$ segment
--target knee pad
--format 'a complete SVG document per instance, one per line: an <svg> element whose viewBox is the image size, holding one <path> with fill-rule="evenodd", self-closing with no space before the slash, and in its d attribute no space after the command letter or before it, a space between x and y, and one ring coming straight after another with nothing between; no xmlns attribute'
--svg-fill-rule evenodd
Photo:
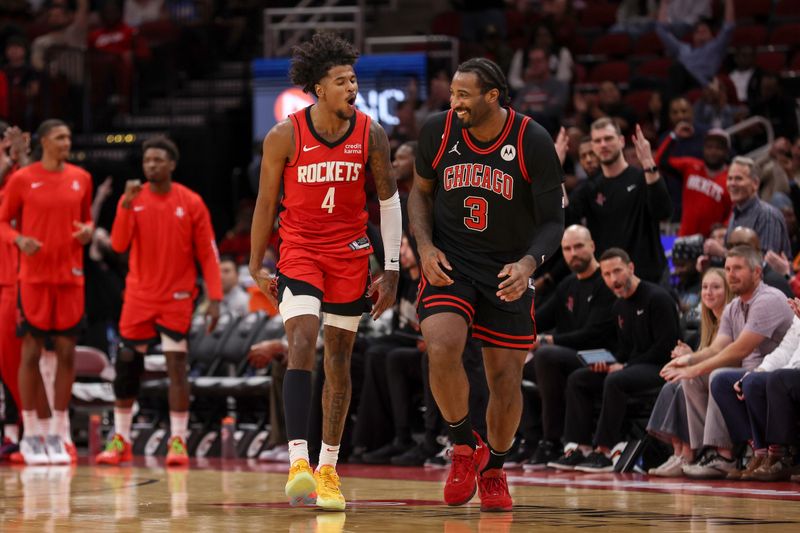
<svg viewBox="0 0 800 533"><path fill-rule="evenodd" d="M114 393L117 399L129 399L137 397L140 389L140 385L141 377L144 371L144 354L138 352L127 346L121 345L118 351L115 366L116 375L113 384Z"/></svg>

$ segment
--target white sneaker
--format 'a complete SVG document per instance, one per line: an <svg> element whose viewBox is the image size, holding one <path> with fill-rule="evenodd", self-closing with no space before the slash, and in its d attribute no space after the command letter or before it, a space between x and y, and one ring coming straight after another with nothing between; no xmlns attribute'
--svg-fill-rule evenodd
<svg viewBox="0 0 800 533"><path fill-rule="evenodd" d="M726 459L714 451L700 458L698 462L686 465L682 467L683 474L690 478L699 479L724 479L729 473L737 470L737 463L736 459Z"/></svg>
<svg viewBox="0 0 800 533"><path fill-rule="evenodd" d="M257 460L264 462L283 462L284 460L288 460L288 445L277 445L271 449L260 453Z"/></svg>
<svg viewBox="0 0 800 533"><path fill-rule="evenodd" d="M71 457L67 451L62 438L57 435L48 435L45 440L45 446L51 464L71 464Z"/></svg>
<svg viewBox="0 0 800 533"><path fill-rule="evenodd" d="M672 455L661 465L655 468L648 469L648 474L652 476L665 477L678 477L683 476L683 466L687 464L685 459L682 456Z"/></svg>
<svg viewBox="0 0 800 533"><path fill-rule="evenodd" d="M44 442L41 437L35 436L27 436L22 439L19 444L20 451L25 461L25 465L47 465L51 463Z"/></svg>

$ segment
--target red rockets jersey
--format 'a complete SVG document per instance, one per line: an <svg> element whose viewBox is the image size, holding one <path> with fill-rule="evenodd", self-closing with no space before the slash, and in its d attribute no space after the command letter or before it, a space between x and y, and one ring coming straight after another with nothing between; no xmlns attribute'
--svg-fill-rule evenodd
<svg viewBox="0 0 800 533"><path fill-rule="evenodd" d="M88 172L66 162L62 171L54 172L44 169L41 163L37 162L23 168L11 176L5 190L5 198L0 208L0 234L9 235L11 221L16 219L18 223L17 230L19 234L37 239L42 245L38 252L31 256L20 254L19 280L28 283L83 285L83 247L72 235L77 229L73 222L91 222L92 179Z"/></svg>
<svg viewBox="0 0 800 533"><path fill-rule="evenodd" d="M112 229L112 249L121 254L130 248L129 271L126 281L126 297L132 297L152 302L166 302L194 297L197 293L195 260L201 264L209 299L222 300L222 293L218 254L209 213L200 196L183 185L173 182L167 194L157 194L150 191L149 185L145 184L128 209L122 207L122 197L117 207L117 213Z"/></svg>
<svg viewBox="0 0 800 533"><path fill-rule="evenodd" d="M683 173L683 209L678 236L684 236L698 234L708 237L712 225L716 223L726 223L731 212L732 205L727 188L727 170L720 172L714 177L709 176L706 166L703 160L692 157L669 157L668 164Z"/></svg>
<svg viewBox="0 0 800 533"><path fill-rule="evenodd" d="M366 226L368 215L366 208L365 171L368 158L368 146L370 117L357 110L346 134L334 143L327 142L314 130L309 107L290 115L294 128L295 149L294 159L284 167L282 209L280 216L279 234L283 243L309 248L322 253L333 253L340 256L355 257L369 254L372 250L366 235Z"/></svg>
<svg viewBox="0 0 800 533"><path fill-rule="evenodd" d="M17 235L16 231L9 227L4 228L0 226L0 286L5 285L13 285L17 283L19 253L18 248L14 242ZM0 185L0 206L2 206L4 199L4 188Z"/></svg>

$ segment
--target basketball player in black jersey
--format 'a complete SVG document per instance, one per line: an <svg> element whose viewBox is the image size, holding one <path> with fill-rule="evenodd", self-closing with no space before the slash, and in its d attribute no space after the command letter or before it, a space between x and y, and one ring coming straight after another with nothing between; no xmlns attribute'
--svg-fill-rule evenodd
<svg viewBox="0 0 800 533"><path fill-rule="evenodd" d="M463 505L480 489L481 511L511 510L512 503L502 466L520 421L522 405L521 382L524 360L535 339L531 275L557 249L564 227L561 165L549 134L538 124L508 107L508 84L500 68L487 58L473 58L460 65L451 82L450 111L432 116L421 129L413 188L409 198L409 217L417 242L423 272L417 309L429 356L431 386L454 443L453 461L443 494L448 505ZM488 447L471 428L468 410L468 382L460 359L469 331L483 343L483 355L490 395L487 413Z"/></svg>

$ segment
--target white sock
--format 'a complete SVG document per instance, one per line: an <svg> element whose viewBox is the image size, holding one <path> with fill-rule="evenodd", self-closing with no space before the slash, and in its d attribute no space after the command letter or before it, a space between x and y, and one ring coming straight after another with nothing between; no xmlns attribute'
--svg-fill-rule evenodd
<svg viewBox="0 0 800 533"><path fill-rule="evenodd" d="M118 434L124 438L126 442L130 443L131 439L130 435L132 419L132 408L114 407L114 419L115 433Z"/></svg>
<svg viewBox="0 0 800 533"><path fill-rule="evenodd" d="M47 436L51 433L52 417L46 418L38 418L38 435L43 436Z"/></svg>
<svg viewBox="0 0 800 533"><path fill-rule="evenodd" d="M288 442L289 456L289 461L291 466L295 461L299 459L303 459L307 462L310 462L309 457L308 448L308 444L306 440L297 439L299 440L293 440Z"/></svg>
<svg viewBox="0 0 800 533"><path fill-rule="evenodd" d="M34 436L43 436L40 430L39 421L36 410L22 410L21 412L25 437Z"/></svg>
<svg viewBox="0 0 800 533"><path fill-rule="evenodd" d="M11 441L12 443L17 444L19 440L19 428L17 424L6 424L4 427L4 433L5 437Z"/></svg>
<svg viewBox="0 0 800 533"><path fill-rule="evenodd" d="M325 465L329 465L335 468L337 464L340 445L329 445L323 442L322 442L317 470L319 470L321 466Z"/></svg>
<svg viewBox="0 0 800 533"><path fill-rule="evenodd" d="M170 415L171 437L180 437L185 443L188 426L189 416L188 411L180 412L174 411L170 411Z"/></svg>
<svg viewBox="0 0 800 533"><path fill-rule="evenodd" d="M54 410L52 418L50 420L50 434L61 436L65 443L72 443L69 415L68 411L62 411Z"/></svg>

